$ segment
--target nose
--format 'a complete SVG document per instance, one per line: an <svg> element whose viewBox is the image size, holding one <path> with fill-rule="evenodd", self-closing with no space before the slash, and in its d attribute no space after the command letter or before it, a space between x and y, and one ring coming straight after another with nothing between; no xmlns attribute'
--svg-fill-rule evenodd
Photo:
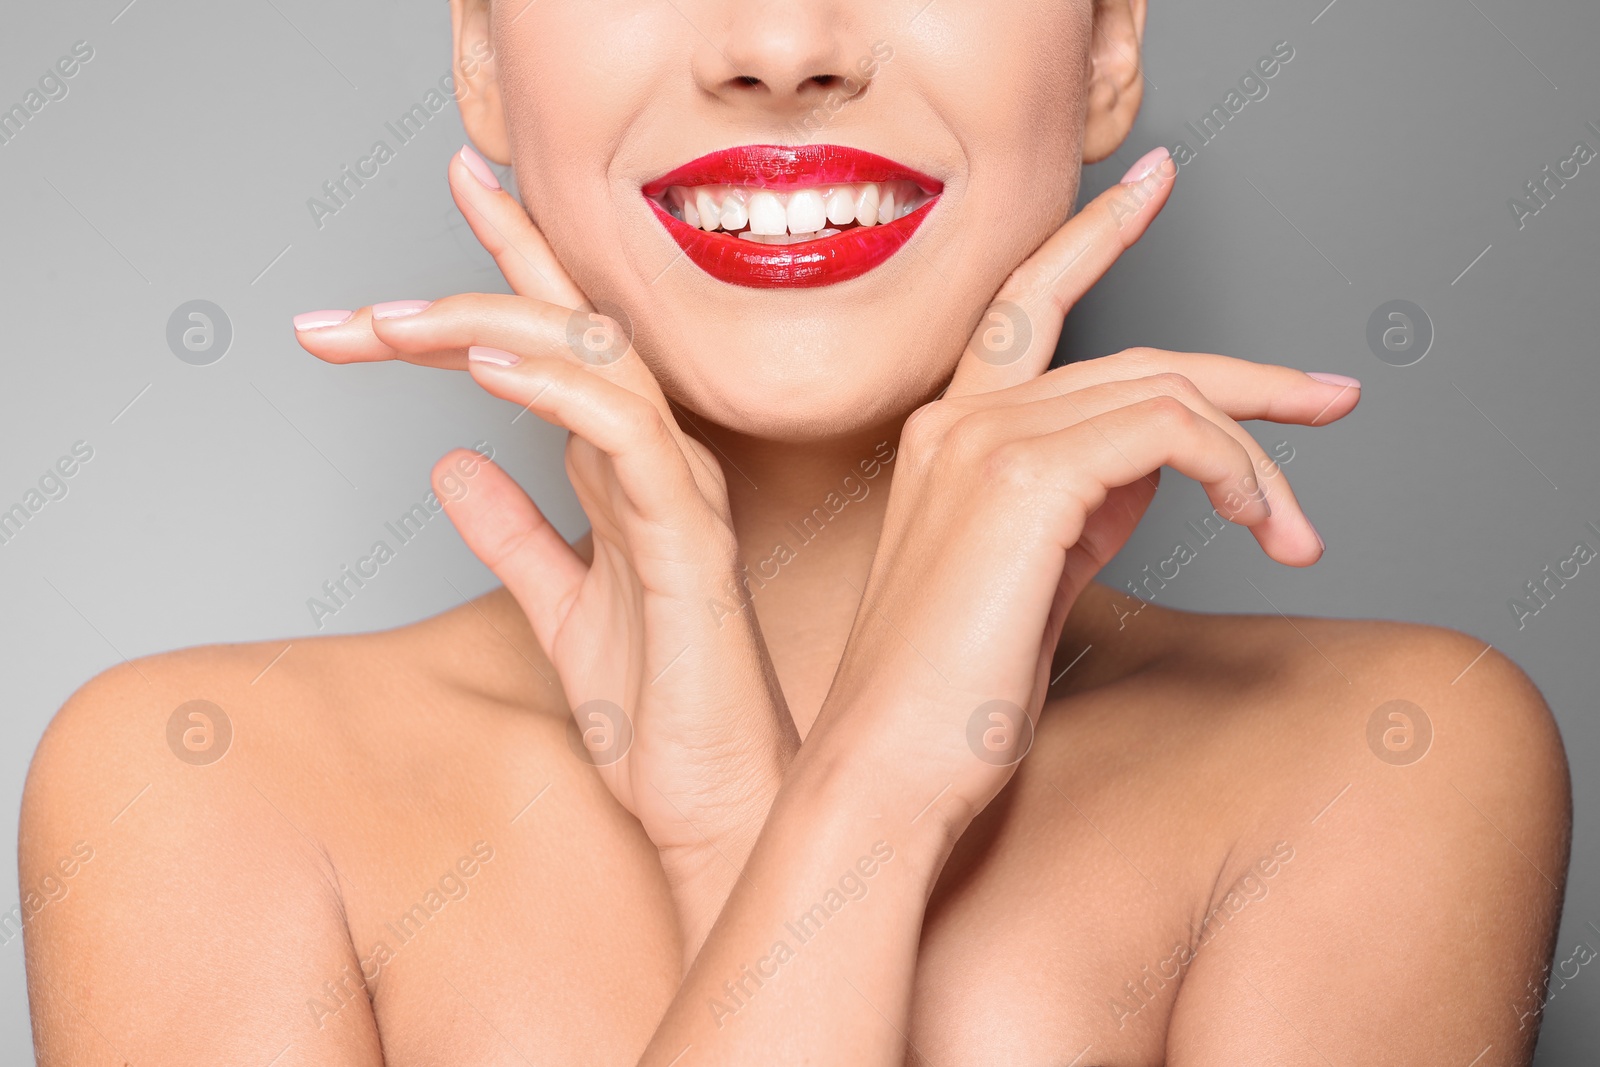
<svg viewBox="0 0 1600 1067"><path fill-rule="evenodd" d="M865 43L852 50L853 34L848 4L816 0L770 0L766 3L733 0L719 7L726 11L724 36L703 37L705 47L696 50L695 77L702 89L727 103L789 112L811 106L831 93L854 96L865 87L867 77L856 56L871 56Z"/></svg>

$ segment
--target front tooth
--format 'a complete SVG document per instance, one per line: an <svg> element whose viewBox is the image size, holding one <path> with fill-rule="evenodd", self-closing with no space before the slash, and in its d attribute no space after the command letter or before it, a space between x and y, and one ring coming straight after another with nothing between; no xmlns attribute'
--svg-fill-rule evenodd
<svg viewBox="0 0 1600 1067"><path fill-rule="evenodd" d="M813 189L794 192L790 197L787 208L787 223L789 232L793 234L810 234L821 230L827 224L827 214L821 193Z"/></svg>
<svg viewBox="0 0 1600 1067"><path fill-rule="evenodd" d="M788 217L784 205L771 191L762 190L754 193L746 206L751 234L775 236L787 233Z"/></svg>
<svg viewBox="0 0 1600 1067"><path fill-rule="evenodd" d="M685 197L682 210L682 217L685 224L693 228L700 228L700 217L694 202L692 198Z"/></svg>
<svg viewBox="0 0 1600 1067"><path fill-rule="evenodd" d="M700 187L695 194L695 204L702 228L708 230L715 230L720 222L721 210L711 190L706 187Z"/></svg>
<svg viewBox="0 0 1600 1067"><path fill-rule="evenodd" d="M743 229L748 221L748 217L743 192L737 189L731 189L723 202L720 221L722 229L731 233Z"/></svg>
<svg viewBox="0 0 1600 1067"><path fill-rule="evenodd" d="M856 217L855 199L849 186L841 186L831 191L826 200L826 209L827 221L835 226L842 226L854 221Z"/></svg>
<svg viewBox="0 0 1600 1067"><path fill-rule="evenodd" d="M887 186L880 201L877 220L882 225L893 221L897 218L896 211L896 194L893 186Z"/></svg>
<svg viewBox="0 0 1600 1067"><path fill-rule="evenodd" d="M867 227L875 225L878 221L880 202L880 193L877 185L869 183L862 187L857 197L855 207L855 216L860 225Z"/></svg>

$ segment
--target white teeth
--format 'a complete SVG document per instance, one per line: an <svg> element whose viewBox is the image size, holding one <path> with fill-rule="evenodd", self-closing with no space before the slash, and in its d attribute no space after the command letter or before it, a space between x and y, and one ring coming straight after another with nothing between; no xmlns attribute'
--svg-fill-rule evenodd
<svg viewBox="0 0 1600 1067"><path fill-rule="evenodd" d="M786 234L788 227L788 220L786 208L776 195L768 191L762 190L753 194L747 205L748 219L751 233L758 235L775 236Z"/></svg>
<svg viewBox="0 0 1600 1067"><path fill-rule="evenodd" d="M907 216L928 200L914 183L899 180L893 182L853 184L778 192L766 189L714 185L670 188L656 199L659 205L688 226L709 231L722 231L751 239L795 238L776 243L793 243L839 233L839 228L857 224L864 227L890 223Z"/></svg>
<svg viewBox="0 0 1600 1067"><path fill-rule="evenodd" d="M855 220L855 200L850 186L841 186L831 191L826 199L826 220L836 226L845 225Z"/></svg>
<svg viewBox="0 0 1600 1067"><path fill-rule="evenodd" d="M862 226L872 226L878 222L880 199L879 187L874 184L868 184L863 187L857 198L855 212L857 220Z"/></svg>
<svg viewBox="0 0 1600 1067"><path fill-rule="evenodd" d="M721 210L708 187L700 187L695 194L695 206L701 221L701 228L708 230L716 229L720 221Z"/></svg>
<svg viewBox="0 0 1600 1067"><path fill-rule="evenodd" d="M731 232L743 229L748 221L748 216L743 192L734 188L728 194L723 203L720 223L722 229Z"/></svg>
<svg viewBox="0 0 1600 1067"><path fill-rule="evenodd" d="M792 234L811 234L821 230L828 221L823 199L817 190L799 190L790 195L787 207L787 230Z"/></svg>

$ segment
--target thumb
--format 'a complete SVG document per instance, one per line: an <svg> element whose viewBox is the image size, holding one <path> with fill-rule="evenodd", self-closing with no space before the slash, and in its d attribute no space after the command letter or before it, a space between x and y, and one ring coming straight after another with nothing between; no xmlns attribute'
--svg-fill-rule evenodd
<svg viewBox="0 0 1600 1067"><path fill-rule="evenodd" d="M1158 148L1135 163L1122 182L1105 191L1071 218L1010 276L981 318L946 395L955 396L994 391L1030 381L1047 370L1068 311L1142 235L1170 197L1177 171L1165 148Z"/></svg>
<svg viewBox="0 0 1600 1067"><path fill-rule="evenodd" d="M542 514L528 495L508 474L481 454L465 449L455 449L440 460L431 472L435 493L468 547L503 583L524 610L539 642L547 651L586 574L587 565Z"/></svg>

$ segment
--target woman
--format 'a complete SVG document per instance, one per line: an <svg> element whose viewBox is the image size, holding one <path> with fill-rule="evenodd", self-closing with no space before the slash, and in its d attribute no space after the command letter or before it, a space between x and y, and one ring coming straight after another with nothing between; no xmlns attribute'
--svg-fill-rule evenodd
<svg viewBox="0 0 1600 1067"><path fill-rule="evenodd" d="M1239 420L1324 425L1355 408L1356 381L1214 356L1135 350L1047 371L1064 313L1144 230L1171 194L1177 168L1159 149L1074 216L1080 167L1117 149L1140 106L1144 0L831 2L452 0L459 101L472 142L518 175L520 206L470 147L450 163L451 193L518 295L467 295L300 316L300 344L331 363L392 359L468 371L481 387L572 432L566 462L593 535L569 547L499 467L463 449L435 468L435 488L463 537L505 586L447 614L388 633L303 640L262 676L275 645L189 649L109 670L74 696L40 744L24 801L22 884L66 876L70 894L32 917L26 947L41 1064L959 1063L1036 1064L1527 1063L1568 860L1568 784L1560 739L1538 692L1512 663L1463 634L1400 624L1190 614L1145 606L1092 580L1143 516L1163 464L1203 483L1219 517L1246 526L1272 560L1308 567L1325 549L1277 465Z"/></svg>

